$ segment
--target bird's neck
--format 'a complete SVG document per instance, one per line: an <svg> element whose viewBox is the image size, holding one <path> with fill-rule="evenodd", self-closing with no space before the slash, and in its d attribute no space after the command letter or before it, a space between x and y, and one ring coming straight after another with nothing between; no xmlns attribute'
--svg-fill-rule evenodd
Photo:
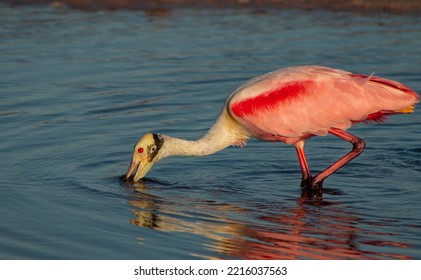
<svg viewBox="0 0 421 280"><path fill-rule="evenodd" d="M215 153L232 145L244 146L249 138L248 132L237 122L229 116L227 112L223 112L219 117L215 123L201 139L193 141L167 136L163 136L164 140L164 149L162 157L175 156L206 156Z"/></svg>
<svg viewBox="0 0 421 280"><path fill-rule="evenodd" d="M223 141L219 138L215 138L206 134L204 137L198 140L192 141L168 136L164 136L165 146L167 152L166 156L204 156L212 154L217 152L227 147L233 143Z"/></svg>

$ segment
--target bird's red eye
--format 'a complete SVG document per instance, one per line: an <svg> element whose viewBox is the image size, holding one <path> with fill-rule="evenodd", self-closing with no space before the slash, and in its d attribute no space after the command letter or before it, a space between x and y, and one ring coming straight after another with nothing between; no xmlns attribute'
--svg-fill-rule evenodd
<svg viewBox="0 0 421 280"><path fill-rule="evenodd" d="M143 153L144 151L144 149L142 148L138 148L137 152L138 150L138 153Z"/></svg>

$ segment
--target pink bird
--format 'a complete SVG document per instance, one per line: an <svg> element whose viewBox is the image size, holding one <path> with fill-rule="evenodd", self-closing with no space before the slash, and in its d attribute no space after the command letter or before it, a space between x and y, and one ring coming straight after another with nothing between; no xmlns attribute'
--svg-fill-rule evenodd
<svg viewBox="0 0 421 280"><path fill-rule="evenodd" d="M302 173L303 198L322 198L322 182L337 170L362 153L365 146L365 141L345 131L355 123L373 121L381 122L389 115L403 113L412 113L419 98L418 94L406 86L398 82L370 75L355 74L341 70L318 66L300 66L281 69L253 78L242 85L229 95L216 122L200 140L190 141L153 133L147 133L135 144L132 160L126 178L136 182L144 178L153 164L169 156L203 156L212 154L232 145L244 147L248 139L252 137L265 141L283 142L295 146ZM307 162L304 146L306 140L314 136L325 136L329 133L351 143L353 147L350 152L313 177Z"/></svg>

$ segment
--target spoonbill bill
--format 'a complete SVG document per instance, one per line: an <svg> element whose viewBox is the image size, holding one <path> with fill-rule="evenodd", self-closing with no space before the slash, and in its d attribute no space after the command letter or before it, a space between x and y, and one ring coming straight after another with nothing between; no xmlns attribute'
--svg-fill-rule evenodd
<svg viewBox="0 0 421 280"><path fill-rule="evenodd" d="M205 135L200 140L190 141L154 133L147 133L141 137L135 145L131 163L125 178L138 182L144 177L154 164L168 156L203 156L215 153L231 145L244 147L249 138L253 137L260 140L287 143L295 147L302 173L302 182L303 196L310 199L322 197L322 185L324 180L340 168L362 153L365 147L365 141L345 131L355 123L372 121L382 122L388 115L403 113L412 113L420 97L417 93L401 83L372 75L356 74L342 70L319 66L310 65L284 68L254 78L246 82L231 93L228 97L217 120ZM324 136L331 134L352 144L352 150L324 170L313 176L308 165L304 148L305 141L314 136Z"/></svg>

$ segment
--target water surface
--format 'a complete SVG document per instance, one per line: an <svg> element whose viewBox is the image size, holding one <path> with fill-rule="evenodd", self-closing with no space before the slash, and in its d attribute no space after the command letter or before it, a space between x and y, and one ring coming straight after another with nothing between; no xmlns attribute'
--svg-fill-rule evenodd
<svg viewBox="0 0 421 280"><path fill-rule="evenodd" d="M178 10L162 17L149 16L140 11L86 12L38 6L17 7L0 6L0 259L335 259L421 259L421 129L421 113L394 116L384 125L358 125L349 131L366 140L368 148L361 156L327 180L324 205L301 203L299 186L301 174L294 149L284 144L250 141L245 149L230 148L212 156L201 158L171 158L154 167L144 182L127 185L121 178L128 168L133 144L145 132L152 131L189 139L200 138L212 124L229 92L249 78L275 69L294 65L317 64L368 74L372 73L400 81L421 92L421 18L401 15L340 13L272 10L264 13L242 10ZM307 146L310 168L321 170L348 151L349 144L331 137L309 139Z"/></svg>

